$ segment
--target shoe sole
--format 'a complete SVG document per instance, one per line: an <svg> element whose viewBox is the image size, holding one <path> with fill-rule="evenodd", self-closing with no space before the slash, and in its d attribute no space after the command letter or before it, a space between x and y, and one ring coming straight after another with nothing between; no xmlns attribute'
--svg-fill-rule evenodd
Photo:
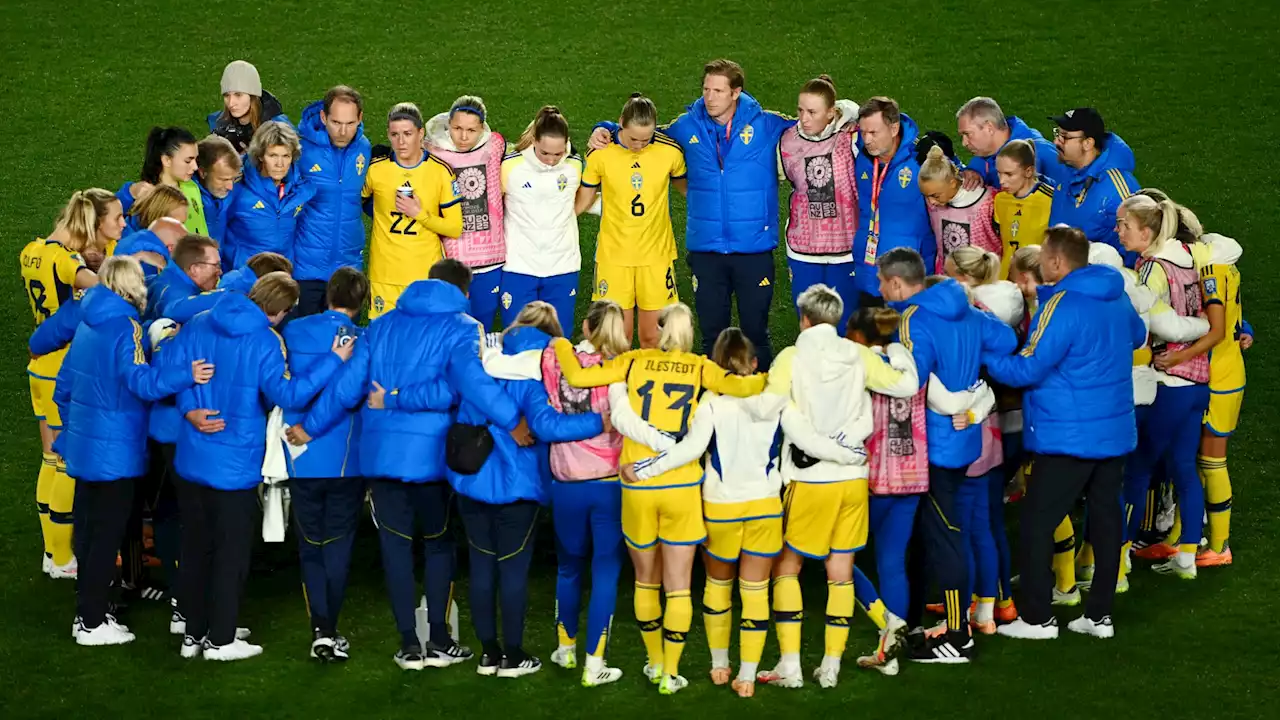
<svg viewBox="0 0 1280 720"><path fill-rule="evenodd" d="M107 641L102 641L93 639L83 640L81 636L77 636L76 641L77 645L87 647L93 647L117 645L122 645L130 643L136 639L134 635L128 635L126 639Z"/></svg>
<svg viewBox="0 0 1280 720"><path fill-rule="evenodd" d="M608 679L600 681L591 681L584 679L581 682L582 687L587 688L592 688L615 683L623 677L620 675L617 677L612 679Z"/></svg>
<svg viewBox="0 0 1280 720"><path fill-rule="evenodd" d="M511 679L534 674L540 671L541 667L535 668L499 669L496 674L497 677Z"/></svg>
<svg viewBox="0 0 1280 720"><path fill-rule="evenodd" d="M206 651L203 655L204 660L208 660L222 662L231 662L249 659L263 654L260 652L248 655L233 657L223 657L216 655L211 655Z"/></svg>
<svg viewBox="0 0 1280 720"><path fill-rule="evenodd" d="M911 661L922 664L966 664L970 663L970 659L965 657L958 657L954 658L911 658Z"/></svg>
<svg viewBox="0 0 1280 720"><path fill-rule="evenodd" d="M498 669L496 666L478 666L476 671L477 675L488 677L496 676Z"/></svg>
<svg viewBox="0 0 1280 720"><path fill-rule="evenodd" d="M1058 634L1046 635L1014 635L1003 633L998 633L999 636L1018 640L1032 640L1036 641L1047 640L1056 640L1059 636Z"/></svg>
<svg viewBox="0 0 1280 720"><path fill-rule="evenodd" d="M421 662L409 662L397 660L396 663L399 668L406 671L421 671L424 667Z"/></svg>
<svg viewBox="0 0 1280 720"><path fill-rule="evenodd" d="M1100 639L1112 639L1114 636L1114 628L1109 633L1105 632L1097 632L1090 630L1079 630L1072 628L1067 628L1071 631L1077 634L1089 637L1092 637Z"/></svg>
<svg viewBox="0 0 1280 720"><path fill-rule="evenodd" d="M192 650L188 650L185 646L180 651L180 656L184 659L194 659L202 656L202 649L198 647Z"/></svg>
<svg viewBox="0 0 1280 720"><path fill-rule="evenodd" d="M434 668L444 668L463 663L472 658L451 658L453 657L441 658L433 658L425 659L423 663L425 667Z"/></svg>
<svg viewBox="0 0 1280 720"><path fill-rule="evenodd" d="M169 633L172 635L185 635L186 625L185 621L180 622L170 621L169 628Z"/></svg>

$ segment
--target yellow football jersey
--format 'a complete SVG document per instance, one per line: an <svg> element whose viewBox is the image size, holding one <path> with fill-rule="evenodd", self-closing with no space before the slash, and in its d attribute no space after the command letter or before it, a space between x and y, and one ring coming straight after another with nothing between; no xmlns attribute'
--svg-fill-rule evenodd
<svg viewBox="0 0 1280 720"><path fill-rule="evenodd" d="M1003 245L1000 278L1007 279L1013 254L1021 247L1041 244L1048 225L1054 189L1042 178L1027 196L1019 198L1007 192L998 193L994 201L994 220L998 227Z"/></svg>
<svg viewBox="0 0 1280 720"><path fill-rule="evenodd" d="M20 255L21 275L28 300L37 326L50 317L65 303L73 297L77 272L86 267L82 258L58 242L41 238L37 238L25 246ZM55 380L66 352L66 348L31 360L28 365L28 372L35 376Z"/></svg>
<svg viewBox="0 0 1280 720"><path fill-rule="evenodd" d="M460 208L455 207L461 201L452 169L443 161L425 152L422 162L411 168L400 165L394 157L377 158L371 164L366 174L362 197L373 201L373 222L369 258L369 276L371 281L394 285L406 286L417 280L426 279L431 266L444 257L443 246L439 235L418 221L396 211L396 197L401 187L410 186L426 211L435 203L442 218L448 211L457 213L460 227Z"/></svg>
<svg viewBox="0 0 1280 720"><path fill-rule="evenodd" d="M1234 264L1209 264L1201 266L1200 271L1204 305L1217 304L1223 305L1227 330L1223 338L1210 352L1210 388L1212 392L1223 393L1238 391L1246 385L1244 357L1239 342L1243 328L1243 314L1241 292L1240 273Z"/></svg>
<svg viewBox="0 0 1280 720"><path fill-rule="evenodd" d="M616 143L588 155L582 181L583 187L599 187L602 198L601 220L596 250L596 262L612 266L639 267L666 263L676 258L675 239L671 223L669 199L670 180L684 178L687 173L683 152L677 143L661 133L655 133L653 141L638 153Z"/></svg>
<svg viewBox="0 0 1280 720"><path fill-rule="evenodd" d="M743 397L759 394L764 388L768 375L739 376L730 373L703 356L685 352L650 349L633 350L589 368L582 368L570 343L562 338L555 341L557 359L566 382L577 387L592 387L625 381L632 409L642 418L659 430L678 436L687 432L690 419L697 408L698 400L704 387L718 393ZM698 484L703 479L700 462L695 461L653 478L643 480L632 487L674 487ZM648 447L625 437L620 462L626 464L649 458L658 454Z"/></svg>

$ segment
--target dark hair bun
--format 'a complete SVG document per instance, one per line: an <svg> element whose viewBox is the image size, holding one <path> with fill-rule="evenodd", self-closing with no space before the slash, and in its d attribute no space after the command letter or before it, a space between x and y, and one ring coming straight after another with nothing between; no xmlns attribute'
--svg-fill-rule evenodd
<svg viewBox="0 0 1280 720"><path fill-rule="evenodd" d="M921 135L916 145L916 155L918 163L923 164L930 149L936 146L942 150L945 156L954 162L956 158L952 140L944 133L940 131L929 131Z"/></svg>
<svg viewBox="0 0 1280 720"><path fill-rule="evenodd" d="M830 84L834 87L834 83L830 75L824 73L819 75L816 79L824 81Z"/></svg>
<svg viewBox="0 0 1280 720"><path fill-rule="evenodd" d="M629 98L632 99L636 99L644 97L644 94L640 92L634 92L630 94Z"/></svg>
<svg viewBox="0 0 1280 720"><path fill-rule="evenodd" d="M552 105L547 105L542 108L539 112L540 115L560 115L561 113L560 109L556 106Z"/></svg>

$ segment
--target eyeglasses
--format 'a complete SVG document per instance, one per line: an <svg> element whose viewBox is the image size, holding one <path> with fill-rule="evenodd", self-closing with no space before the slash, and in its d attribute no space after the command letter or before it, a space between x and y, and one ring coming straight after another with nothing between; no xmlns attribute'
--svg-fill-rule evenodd
<svg viewBox="0 0 1280 720"><path fill-rule="evenodd" d="M192 265L205 265L213 267L216 273L221 274L222 270L220 262L197 261Z"/></svg>
<svg viewBox="0 0 1280 720"><path fill-rule="evenodd" d="M1069 135L1060 128L1054 128L1053 135L1055 141L1061 141L1064 143L1073 140L1081 140L1088 136L1084 134L1076 135Z"/></svg>

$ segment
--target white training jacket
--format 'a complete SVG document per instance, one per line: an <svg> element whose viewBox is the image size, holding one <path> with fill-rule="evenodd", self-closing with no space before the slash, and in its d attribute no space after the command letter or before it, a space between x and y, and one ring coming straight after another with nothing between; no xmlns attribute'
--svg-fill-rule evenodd
<svg viewBox="0 0 1280 720"><path fill-rule="evenodd" d="M505 200L504 228L507 254L504 271L539 277L547 277L581 271L581 256L577 217L574 211L575 198L581 182L583 162L579 156L568 155L555 165L549 166L540 161L531 147L503 159L502 167L502 184Z"/></svg>

